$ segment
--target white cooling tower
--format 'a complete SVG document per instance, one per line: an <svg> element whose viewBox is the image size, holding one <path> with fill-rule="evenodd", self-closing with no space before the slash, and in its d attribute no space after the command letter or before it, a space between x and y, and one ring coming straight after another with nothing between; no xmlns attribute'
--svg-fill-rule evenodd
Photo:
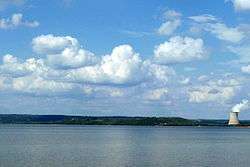
<svg viewBox="0 0 250 167"><path fill-rule="evenodd" d="M228 125L239 125L240 124L239 121L238 116L238 112L230 112L229 122Z"/></svg>

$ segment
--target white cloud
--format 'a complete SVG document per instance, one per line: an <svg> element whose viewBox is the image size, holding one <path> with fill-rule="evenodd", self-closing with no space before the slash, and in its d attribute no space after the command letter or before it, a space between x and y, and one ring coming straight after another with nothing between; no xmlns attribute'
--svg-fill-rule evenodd
<svg viewBox="0 0 250 167"><path fill-rule="evenodd" d="M216 87L202 86L194 90L189 91L189 101L192 102L198 103L215 101L220 102L224 102L232 98L235 94L235 88L231 87Z"/></svg>
<svg viewBox="0 0 250 167"><path fill-rule="evenodd" d="M77 39L73 38L69 36L55 36L51 34L47 35L42 35L35 38L32 41L33 50L37 53L40 54L44 54L47 56L47 60L48 64L56 68L76 68L95 64L98 60L95 56L94 54L89 51L82 49L79 44Z"/></svg>
<svg viewBox="0 0 250 167"><path fill-rule="evenodd" d="M17 63L18 62L17 58L12 55L8 54L4 56L3 57L3 63L6 64Z"/></svg>
<svg viewBox="0 0 250 167"><path fill-rule="evenodd" d="M109 95L112 97L122 97L124 94L124 92L118 89L110 89L109 91Z"/></svg>
<svg viewBox="0 0 250 167"><path fill-rule="evenodd" d="M175 75L175 71L171 67L155 64L149 60L142 60L139 54L135 52L133 48L129 45L121 45L114 48L110 54L100 57L100 60L93 64L86 65L82 62L81 66L74 66L70 63L70 68L54 68L49 59L49 56L58 56L58 59L62 60L65 52L72 49L74 53L80 54L79 52L84 51L79 45L77 40L71 37L56 37L52 35L46 36L39 36L32 41L34 52L45 55L45 57L38 59L34 58L30 58L23 60L9 54L4 56L0 68L0 90L7 90L10 92L29 93L37 95L60 95L61 93L78 94L91 97L95 96L100 97L122 97L127 93L125 90L142 85L146 86L152 84L154 87L163 86L167 83L171 75ZM77 60L73 54L72 58L77 62ZM68 59L68 63L72 61Z"/></svg>
<svg viewBox="0 0 250 167"><path fill-rule="evenodd" d="M210 81L208 76L202 76L197 79L201 82L202 82L201 85L191 87L188 92L189 100L189 102L199 103L210 102L216 102L223 103L227 101L232 99L236 94L236 93L241 87L241 81L240 79L228 78L218 79L214 79L214 76Z"/></svg>
<svg viewBox="0 0 250 167"><path fill-rule="evenodd" d="M15 28L20 26L31 27L31 28L39 26L39 22L37 21L27 21L23 20L23 15L20 13L15 13L17 14L13 14L11 18L6 18L8 19L2 18L0 18L0 29L8 29Z"/></svg>
<svg viewBox="0 0 250 167"><path fill-rule="evenodd" d="M107 97L115 97L113 98L122 97L125 95L125 91L124 93L123 89L115 87L106 86L94 85L84 85L82 88L83 91L85 95L92 96L100 97L98 96Z"/></svg>
<svg viewBox="0 0 250 167"><path fill-rule="evenodd" d="M158 34L163 35L171 35L181 24L181 19L180 21L181 13L179 13L173 10L169 10L165 12L164 15L165 22L161 24L161 25L158 29L158 31L157 29Z"/></svg>
<svg viewBox="0 0 250 167"><path fill-rule="evenodd" d="M144 95L144 99L149 100L164 100L168 94L168 89L166 88L157 88L159 89L155 89L147 91Z"/></svg>
<svg viewBox="0 0 250 167"><path fill-rule="evenodd" d="M163 35L171 35L181 24L181 22L178 18L177 20L169 21L166 22L162 24L158 30L158 34Z"/></svg>
<svg viewBox="0 0 250 167"><path fill-rule="evenodd" d="M24 61L20 61L15 57L11 55L5 55L3 58L3 63L0 67L0 87L4 88L3 89L3 90L7 90L27 93L42 94L49 94L62 92L66 92L71 90L74 88L74 84L70 83L66 83L58 81L53 81L55 80L51 79L48 80L44 78L48 75L52 75L53 74L51 70L46 65L42 59L40 59L30 58Z"/></svg>
<svg viewBox="0 0 250 167"><path fill-rule="evenodd" d="M16 78L14 78L12 82L12 88L14 91L18 91L26 93L45 94L61 93L64 92L70 91L74 88L74 84L61 82L57 82L52 80L46 80L39 76L35 75L29 75L31 76L27 76Z"/></svg>
<svg viewBox="0 0 250 167"><path fill-rule="evenodd" d="M217 19L215 16L208 14L205 14L201 15L193 16L189 17L189 18L197 22L204 23L214 21L218 21L218 17Z"/></svg>
<svg viewBox="0 0 250 167"><path fill-rule="evenodd" d="M181 63L190 61L203 59L207 57L207 53L202 39L195 39L188 37L183 37L178 36L170 38L168 42L167 41L161 44L155 48L154 53L154 57L157 63L163 64L176 63Z"/></svg>
<svg viewBox="0 0 250 167"><path fill-rule="evenodd" d="M30 58L24 61L20 60L12 55L7 55L3 56L3 63L0 67L0 76L7 76L13 78L29 78L29 76L36 76L41 79L41 78L48 81L53 81L70 83L93 84L99 84L103 85L107 84L122 85L133 85L137 84L151 80L155 82L157 81L165 83L168 81L168 77L175 74L174 69L164 66L154 64L148 60L144 61L140 58L139 54L135 53L132 47L128 45L121 45L114 48L110 55L106 55L102 57L100 62L94 65L80 67L72 69L54 69L46 60L48 59L40 59Z"/></svg>
<svg viewBox="0 0 250 167"><path fill-rule="evenodd" d="M190 83L190 78L186 78L179 81L179 82L184 85L186 85Z"/></svg>
<svg viewBox="0 0 250 167"><path fill-rule="evenodd" d="M236 27L234 28L228 27L224 24L220 23L216 23L214 24L207 24L207 27L205 29L215 35L217 38L222 40L231 42L236 43L241 41L245 36L243 32L239 30L240 29Z"/></svg>
<svg viewBox="0 0 250 167"><path fill-rule="evenodd" d="M0 91L7 90L9 85L8 86L9 79L7 77L1 76L0 77Z"/></svg>
<svg viewBox="0 0 250 167"><path fill-rule="evenodd" d="M250 74L250 65L245 66L241 67L241 71L244 73Z"/></svg>
<svg viewBox="0 0 250 167"><path fill-rule="evenodd" d="M70 83L60 82L52 80L47 80L40 76L35 73L32 73L34 74L20 76L18 77L12 77L8 76L4 77L5 76L0 76L0 90L4 91L15 92L26 93L30 93L38 95L49 95L61 93L67 93L65 92L71 93L77 86L76 84Z"/></svg>
<svg viewBox="0 0 250 167"><path fill-rule="evenodd" d="M238 43L239 42L244 38L245 38L245 33L242 31L241 31L239 27L229 27L225 24L219 20L219 19L212 15L197 15L199 16L194 16L188 17L200 25L202 29L206 31L211 33L211 34L215 35L215 37L221 40L230 42L234 43Z"/></svg>
<svg viewBox="0 0 250 167"><path fill-rule="evenodd" d="M174 10L168 10L166 11L165 11L163 15L165 19L173 19L178 18L182 16L182 14Z"/></svg>
<svg viewBox="0 0 250 167"><path fill-rule="evenodd" d="M206 75L202 75L198 77L198 81L202 81L200 82L204 81L208 81L209 79L210 78Z"/></svg>
<svg viewBox="0 0 250 167"><path fill-rule="evenodd" d="M9 75L7 76L17 77L24 76L30 74L34 72L43 72L45 69L44 61L41 59L35 60L37 59L32 58L28 59L24 62L19 61L17 58L11 55L6 55L4 56L3 57L3 63L0 67L0 74Z"/></svg>
<svg viewBox="0 0 250 167"><path fill-rule="evenodd" d="M147 69L147 73L148 77L155 78L153 79L161 82L164 83L168 82L169 76L173 76L176 75L175 71L171 67L155 64L153 64L153 63L149 61L145 61L144 63L144 67L146 67L143 69Z"/></svg>
<svg viewBox="0 0 250 167"><path fill-rule="evenodd" d="M65 68L63 69L71 68L75 68L92 65L97 63L98 59L96 58L94 54L88 51L83 49L79 49L75 50L74 48L66 48L61 54L51 55L47 55L47 60L49 64L50 65L56 68Z"/></svg>
<svg viewBox="0 0 250 167"><path fill-rule="evenodd" d="M237 11L241 11L250 10L250 1L248 0L230 0L233 2L234 6L234 7Z"/></svg>
<svg viewBox="0 0 250 167"><path fill-rule="evenodd" d="M230 46L228 47L229 51L230 51L235 54L239 56L240 60L239 58L239 61L245 63L249 63L250 61L250 45L243 45L239 46Z"/></svg>
<svg viewBox="0 0 250 167"><path fill-rule="evenodd" d="M41 94L45 93L48 94L68 91L73 89L74 85L74 84L70 83L66 83L55 81L50 79L48 80L44 78L48 75L52 75L53 73L50 68L46 66L43 59L40 59L30 58L24 61L19 60L15 57L11 55L7 55L3 56L3 63L0 67L0 75L5 82L1 82L0 85L1 85L6 89L10 89L8 90L29 93Z"/></svg>
<svg viewBox="0 0 250 167"><path fill-rule="evenodd" d="M78 39L73 38L69 36L54 36L53 34L50 34L46 35L42 35L37 37L32 40L32 46L34 51L39 54L56 54L60 53L66 48L79 48L79 44L77 40Z"/></svg>
<svg viewBox="0 0 250 167"><path fill-rule="evenodd" d="M143 75L138 75L141 74L142 66L142 61L138 54L134 52L131 46L127 45L120 45L122 46L115 47L112 52L111 55L107 55L103 57L100 63L94 66L90 66L76 69L69 71L66 76L66 79L72 81L80 82L103 83L109 83L120 84L128 82L128 83L133 82L139 81L142 79ZM133 74L138 74L136 75Z"/></svg>
<svg viewBox="0 0 250 167"><path fill-rule="evenodd" d="M121 45L114 48L111 54L103 57L102 58L101 62L94 66L90 66L71 70L66 74L65 79L69 81L78 82L83 82L99 84L134 84L142 82L148 79L153 76L159 79L167 79L163 77L169 73L165 72L170 70L163 67L159 67L159 65L154 65L147 61L145 62L140 58L139 54L135 53L132 47L128 45ZM160 76L159 74L165 74Z"/></svg>
<svg viewBox="0 0 250 167"><path fill-rule="evenodd" d="M220 86L224 87L231 86L240 86L241 84L241 80L239 79L230 78L228 79L218 79L214 81L213 80L208 82L209 85L214 86Z"/></svg>

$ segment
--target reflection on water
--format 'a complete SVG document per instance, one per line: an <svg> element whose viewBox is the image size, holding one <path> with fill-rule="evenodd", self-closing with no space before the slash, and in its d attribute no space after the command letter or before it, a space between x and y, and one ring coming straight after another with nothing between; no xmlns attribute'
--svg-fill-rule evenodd
<svg viewBox="0 0 250 167"><path fill-rule="evenodd" d="M63 166L67 167L72 166L108 167L137 166L141 167L154 166L170 167L175 166L190 166L194 167L207 166L209 167L214 166L226 167L231 166L244 167L248 167L250 163L250 129L237 128L203 127L144 127L122 126L74 126L52 125L0 125L0 167L18 167Z"/></svg>

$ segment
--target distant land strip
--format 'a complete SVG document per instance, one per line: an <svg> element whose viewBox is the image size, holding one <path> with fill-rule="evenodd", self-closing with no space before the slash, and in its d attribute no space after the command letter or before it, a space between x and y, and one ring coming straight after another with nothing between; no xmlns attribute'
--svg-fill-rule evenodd
<svg viewBox="0 0 250 167"><path fill-rule="evenodd" d="M0 114L0 124L57 124L80 125L122 125L145 126L228 126L228 120L216 120L196 119L187 119L179 117L137 117L115 116L78 116L56 115L39 115L5 114ZM240 122L242 126L250 126L250 120L245 120Z"/></svg>

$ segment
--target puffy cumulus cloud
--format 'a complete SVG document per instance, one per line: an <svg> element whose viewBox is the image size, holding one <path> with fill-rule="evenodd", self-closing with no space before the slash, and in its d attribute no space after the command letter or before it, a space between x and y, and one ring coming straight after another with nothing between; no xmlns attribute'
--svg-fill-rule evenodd
<svg viewBox="0 0 250 167"><path fill-rule="evenodd" d="M47 35L43 35L36 37L32 40L32 45L33 49L36 53L43 54L55 54L60 53L66 48L72 48L70 47L78 48L79 46L78 40L69 36L54 36L53 34L49 34Z"/></svg>
<svg viewBox="0 0 250 167"><path fill-rule="evenodd" d="M125 96L125 93L124 89L115 87L105 86L89 85L85 85L82 87L82 91L83 91L85 95L90 96L101 97L99 96L106 97L115 97L113 98L121 97Z"/></svg>
<svg viewBox="0 0 250 167"><path fill-rule="evenodd" d="M239 11L243 11L250 10L250 1L248 0L228 0L225 2L231 1L233 3L235 10Z"/></svg>
<svg viewBox="0 0 250 167"><path fill-rule="evenodd" d="M198 103L215 101L220 102L224 102L227 100L231 99L235 94L235 88L231 87L216 87L202 86L193 90L189 91L189 102L193 102Z"/></svg>
<svg viewBox="0 0 250 167"><path fill-rule="evenodd" d="M3 91L8 89L9 85L8 83L10 82L9 78L2 76L0 76L0 91Z"/></svg>
<svg viewBox="0 0 250 167"><path fill-rule="evenodd" d="M59 82L57 81L51 80L47 80L38 75L32 74L33 75L28 75L14 78L8 77L0 76L0 90L3 91L13 92L22 93L28 93L38 95L51 95L55 94L68 93L72 94L72 93L78 86L78 85L70 83Z"/></svg>
<svg viewBox="0 0 250 167"><path fill-rule="evenodd" d="M0 74L9 76L16 77L24 76L30 74L34 73L32 72L40 73L45 72L46 68L47 69L45 65L43 60L41 59L30 58L23 62L19 60L18 59L18 58L8 54L8 55L3 56L3 63L0 67Z"/></svg>
<svg viewBox="0 0 250 167"><path fill-rule="evenodd" d="M215 36L217 38L221 40L230 42L234 43L238 43L239 42L244 38L245 38L245 33L242 31L241 31L239 27L228 27L227 25L220 21L221 20L212 15L197 15L199 16L194 16L188 17L192 20L199 24L203 30L209 32Z"/></svg>
<svg viewBox="0 0 250 167"><path fill-rule="evenodd" d="M40 54L44 54L47 56L47 60L48 64L56 68L76 68L90 65L95 64L98 60L92 52L82 49L78 42L78 40L69 36L55 36L51 34L47 35L42 35L35 38L32 41L33 50L37 53Z"/></svg>
<svg viewBox="0 0 250 167"><path fill-rule="evenodd" d="M176 75L176 74L173 68L166 66L165 66L154 64L150 61L145 61L144 64L144 66L147 71L147 75L151 78L152 78L158 82L159 80L162 83L164 83L168 82L170 76L172 76Z"/></svg>
<svg viewBox="0 0 250 167"><path fill-rule="evenodd" d="M139 85L142 83L149 83L154 84L158 82L164 85L168 80L171 75L175 75L175 71L171 68L153 63L149 60L142 60L138 53L136 53L130 45L121 45L114 48L111 54L103 56L97 64L70 69L63 69L51 67L47 59L40 59L30 58L25 60L21 60L14 56L8 55L3 56L3 62L0 66L1 90L8 90L16 92L39 94L55 94L77 92L81 92L83 95L90 96L97 94L110 97L121 97L124 95L124 91L118 87L126 88Z"/></svg>
<svg viewBox="0 0 250 167"><path fill-rule="evenodd" d="M95 64L98 60L99 59L95 57L93 53L90 52L83 49L77 49L77 50L70 48L66 48L61 54L51 55L47 55L47 60L49 64L50 65L56 68L61 68L65 69L70 68L76 68L84 66L87 66Z"/></svg>
<svg viewBox="0 0 250 167"><path fill-rule="evenodd" d="M239 78L231 78L215 79L211 79L207 76L202 76L197 79L201 82L201 84L197 86L193 86L188 90L189 102L199 103L210 102L218 102L223 103L227 101L232 99L241 88L242 86L242 80Z"/></svg>
<svg viewBox="0 0 250 167"><path fill-rule="evenodd" d="M140 81L142 79L143 75L138 75L141 73L142 69L142 62L143 62L137 53L135 53L132 47L128 45L120 45L122 46L115 47L112 52L111 55L107 55L103 56L101 62L98 64L94 66L89 66L72 70L68 72L66 78L71 81L79 82L102 83L111 83L118 84L134 82Z"/></svg>
<svg viewBox="0 0 250 167"><path fill-rule="evenodd" d="M103 56L101 61L97 65L84 67L68 71L64 78L65 80L73 82L82 82L98 84L125 84L132 85L140 83L145 81L152 77L159 79L166 80L166 76L172 71L168 68L161 67L158 65L151 64L149 61L144 61L140 58L139 54L135 53L133 49L130 45L121 45L114 48L111 54Z"/></svg>
<svg viewBox="0 0 250 167"><path fill-rule="evenodd" d="M39 76L35 75L29 75L31 76L27 76L16 78L15 77L12 81L11 88L15 91L17 91L27 93L42 94L46 94L61 93L70 91L74 89L75 85L70 83L59 82L51 80L46 80L43 78Z"/></svg>
<svg viewBox="0 0 250 167"><path fill-rule="evenodd" d="M13 14L11 18L0 18L0 29L8 29L15 28L20 26L31 27L31 28L39 26L39 22L37 21L29 21L23 20L23 14L19 13L15 13L17 14Z"/></svg>
<svg viewBox="0 0 250 167"><path fill-rule="evenodd" d="M90 52L83 50L76 39L69 36L55 36L50 34L48 35L42 35L33 39L32 43L34 51L39 54L44 54L48 56L44 59L37 60L41 65L40 71L43 70L40 75L47 79L49 79L71 83L95 84L104 85L108 84L121 85L135 85L150 80L158 81L164 83L168 81L168 77L175 74L174 70L171 68L152 63L150 60L142 60L138 53L136 53L130 45L121 45L114 48L111 54L103 56L99 59L98 59ZM13 59L13 63L5 63L1 66L6 71L12 69L17 72L17 67L21 71L30 71L26 69L27 63L20 63ZM16 59L13 57L9 57L11 58ZM28 61L34 60L32 59Z"/></svg>
<svg viewBox="0 0 250 167"><path fill-rule="evenodd" d="M0 75L1 81L0 85L2 89L3 90L7 90L26 93L43 94L43 93L48 94L71 91L75 86L75 84L69 83L65 83L52 80L51 79L47 80L45 76L54 75L53 70L46 66L46 65L42 59L39 59L31 58L24 61L19 60L15 57L11 55L5 55L3 58L3 63L0 67Z"/></svg>
<svg viewBox="0 0 250 167"><path fill-rule="evenodd" d="M154 53L154 58L157 63L162 64L177 63L181 63L196 60L200 60L206 58L208 55L206 50L202 39L195 39L188 37L183 37L177 36L171 38L167 41L161 44L155 48Z"/></svg>
<svg viewBox="0 0 250 167"><path fill-rule="evenodd" d="M161 25L158 29L157 31L159 35L170 35L181 25L181 21L180 16L181 18L181 13L179 13L173 10L169 10L164 13L164 18L165 22L161 24Z"/></svg>
<svg viewBox="0 0 250 167"><path fill-rule="evenodd" d="M250 74L250 65L245 66L241 67L241 71L244 73Z"/></svg>
<svg viewBox="0 0 250 167"><path fill-rule="evenodd" d="M166 88L159 88L151 90L150 90L145 93L144 95L144 99L149 100L154 100L152 101L157 100L163 100L167 98L168 93L168 89Z"/></svg>
<svg viewBox="0 0 250 167"><path fill-rule="evenodd" d="M4 56L3 57L3 63L6 64L17 63L18 62L17 58L12 55L8 54Z"/></svg>

